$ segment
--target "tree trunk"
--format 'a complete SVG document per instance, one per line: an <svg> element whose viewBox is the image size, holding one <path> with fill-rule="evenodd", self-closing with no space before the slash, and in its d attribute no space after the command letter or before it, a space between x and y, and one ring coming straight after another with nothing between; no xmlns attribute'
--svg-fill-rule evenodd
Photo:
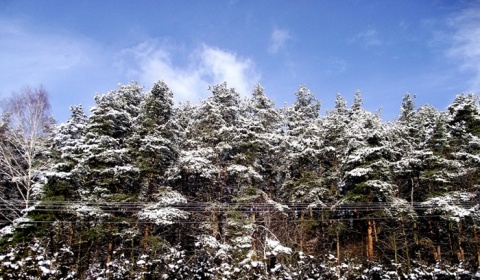
<svg viewBox="0 0 480 280"><path fill-rule="evenodd" d="M368 221L367 234L367 258L370 262L373 258L374 254L374 238L373 234L374 228L374 223L370 220Z"/></svg>
<svg viewBox="0 0 480 280"><path fill-rule="evenodd" d="M150 200L150 198L153 192L153 176L154 176L153 172L150 172L148 176L149 177L147 185L147 190L146 197L147 195L147 200ZM151 164L153 165L154 163L154 159L152 158Z"/></svg>
<svg viewBox="0 0 480 280"><path fill-rule="evenodd" d="M462 245L463 241L462 234L462 225L460 221L458 224L458 229L459 233L458 242L459 249L457 254L458 256L458 260L461 262L463 262L465 258L464 250Z"/></svg>
<svg viewBox="0 0 480 280"><path fill-rule="evenodd" d="M110 238L108 242L108 247L106 263L107 264L111 262L113 250L113 242L111 238Z"/></svg>
<svg viewBox="0 0 480 280"><path fill-rule="evenodd" d="M436 257L437 262L441 263L442 257L441 253L440 236L440 230L438 226L437 227L436 229L437 233L437 247L436 251L437 259Z"/></svg>
<svg viewBox="0 0 480 280"><path fill-rule="evenodd" d="M74 234L75 230L75 223L72 223L69 229L69 234L67 238L67 244L71 246L72 244Z"/></svg>
<svg viewBox="0 0 480 280"><path fill-rule="evenodd" d="M135 260L135 256L134 252L135 246L134 247L135 243L133 238L132 237L131 246L131 265L132 263L131 268L131 273L133 273L134 268Z"/></svg>
<svg viewBox="0 0 480 280"><path fill-rule="evenodd" d="M407 264L407 268L409 271L411 263L409 251L408 241L405 229L405 225L402 218L401 224L403 237L404 237L404 242L405 252Z"/></svg>
<svg viewBox="0 0 480 280"><path fill-rule="evenodd" d="M338 229L336 232L336 242L337 258L337 264L340 264L341 260L340 242L340 233Z"/></svg>
<svg viewBox="0 0 480 280"><path fill-rule="evenodd" d="M300 251L303 251L304 249L304 225L305 227L304 220L304 212L305 211L301 210L300 219L300 224L301 226L299 228L300 247Z"/></svg>
<svg viewBox="0 0 480 280"><path fill-rule="evenodd" d="M147 240L149 236L149 224L146 224L146 225L144 233L144 244L143 248L145 252L146 251L148 243Z"/></svg>
<svg viewBox="0 0 480 280"><path fill-rule="evenodd" d="M437 247L435 255L436 255L435 260L436 258L437 262L441 262L441 247L439 243L437 246Z"/></svg>
<svg viewBox="0 0 480 280"><path fill-rule="evenodd" d="M450 250L452 255L452 256L457 254L455 253L458 253L458 250L456 250L455 245L454 228L453 223L449 222L448 227L448 234Z"/></svg>
<svg viewBox="0 0 480 280"><path fill-rule="evenodd" d="M256 235L257 230L255 229L254 230L254 231L252 235L253 246L252 247L254 252L256 252L257 248L257 233ZM256 221L255 212L253 209L252 214L252 222L254 226L255 227Z"/></svg>
<svg viewBox="0 0 480 280"><path fill-rule="evenodd" d="M480 267L480 236L478 234L477 229L478 228L474 227L474 238L476 246L477 252L477 266Z"/></svg>
<svg viewBox="0 0 480 280"><path fill-rule="evenodd" d="M412 185L410 197L411 199L411 205L413 209L414 206L414 190L415 184L413 178L411 178L411 183Z"/></svg>
<svg viewBox="0 0 480 280"><path fill-rule="evenodd" d="M396 239L396 233L394 232L392 233L391 234L391 239L392 245L394 252L394 260L397 265L398 263L398 251Z"/></svg>
<svg viewBox="0 0 480 280"><path fill-rule="evenodd" d="M417 232L417 224L418 223L414 222L413 227L413 237L417 252L417 257L418 261L422 262L422 257L421 250L418 250L419 244L419 240Z"/></svg>

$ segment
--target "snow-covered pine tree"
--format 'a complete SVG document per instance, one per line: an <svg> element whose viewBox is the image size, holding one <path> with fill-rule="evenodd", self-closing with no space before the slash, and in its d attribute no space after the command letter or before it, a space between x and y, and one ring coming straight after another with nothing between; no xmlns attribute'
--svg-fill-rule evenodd
<svg viewBox="0 0 480 280"><path fill-rule="evenodd" d="M402 114L391 130L391 137L395 142L394 148L400 156L392 167L395 175L395 181L400 187L400 195L410 201L411 205L417 209L420 217L427 215L427 220L420 219L415 225L413 238L419 258L430 258L441 261L444 249L441 244L452 243L455 225L438 217L439 214L449 217L450 202L446 204L443 210L436 203L439 199L445 201L456 201L445 197L451 196L458 197L457 191L465 190L461 187L468 181L461 177L468 173L468 169L462 168L463 163L454 157L456 148L454 133L449 132L454 127L448 124L449 115L430 106L424 105L413 111L409 96L405 96L402 106ZM449 228L449 236L441 233L440 228ZM457 247L454 243L450 248Z"/></svg>
<svg viewBox="0 0 480 280"><path fill-rule="evenodd" d="M183 181L178 183L184 185L183 190L190 196L200 198L204 201L220 201L223 199L227 199L232 191L231 186L227 186L228 179L226 175L226 170L234 155L232 144L240 127L240 99L238 93L233 89L227 87L226 83L210 87L212 95L202 102L192 117L192 121L187 122L187 127L183 129L185 132L184 144L176 168L178 174Z"/></svg>
<svg viewBox="0 0 480 280"><path fill-rule="evenodd" d="M390 131L391 138L396 151L399 155L398 160L393 167L396 179L400 188L400 194L409 199L411 203L423 201L430 192L435 191L439 191L446 188L444 183L448 176L447 173L452 168L446 168L454 162L448 160L450 149L446 127L446 122L445 115L429 105L423 105L416 110L409 114L409 118L406 120L399 119L392 127Z"/></svg>
<svg viewBox="0 0 480 280"><path fill-rule="evenodd" d="M321 166L322 170L323 184L329 191L329 200L336 200L339 195L339 191L338 187L340 178L339 173L344 159L344 155L346 155L348 142L347 133L349 129L350 118L346 100L339 94L337 94L336 99L335 108L327 113L321 123L321 131L322 143L320 151Z"/></svg>
<svg viewBox="0 0 480 280"><path fill-rule="evenodd" d="M285 143L286 147L285 154L281 155L284 164L282 168L286 174L286 178L281 187L281 194L284 201L288 201L294 207L296 207L293 218L298 220L295 237L300 245L300 250L311 251L313 252L316 248L316 244L310 240L314 240L318 237L315 230L318 225L312 212L313 208L322 208L329 192L324 188L320 160L320 147L322 146L321 129L320 131L321 123L319 112L320 108L320 101L316 98L314 93L307 89L305 85L300 85L299 90L295 93L296 97L294 104L286 109L287 126ZM307 242L312 244L307 246Z"/></svg>
<svg viewBox="0 0 480 280"><path fill-rule="evenodd" d="M147 200L151 199L151 195L161 186L165 184L165 172L176 160L178 152L178 128L173 117L173 93L163 81L160 81L155 83L150 91L144 94L140 107L139 114L136 119L135 130L131 143L132 154L135 158L136 164L139 167L142 184L142 194Z"/></svg>
<svg viewBox="0 0 480 280"><path fill-rule="evenodd" d="M52 170L48 175L48 183L45 188L45 198L52 200L74 200L78 199L78 192L82 187L83 174L77 168L82 156L84 145L85 128L88 118L85 113L82 105L70 106L71 116L67 121L57 126L55 130L55 136L53 140L52 153L55 156Z"/></svg>
<svg viewBox="0 0 480 280"><path fill-rule="evenodd" d="M358 90L355 94L354 102L350 109L349 128L346 133L348 144L341 170L341 180L340 184L342 197L336 204L337 214L344 219L363 220L359 223L354 222L361 236L366 237L366 255L369 260L373 260L376 256L374 248L377 234L377 228L381 226L375 222L377 216L384 218L389 214L401 211L397 207L408 207L405 201L398 198L396 185L391 182L390 163L394 158L394 154L389 143L386 126L377 115L371 113L362 108L361 94Z"/></svg>
<svg viewBox="0 0 480 280"><path fill-rule="evenodd" d="M238 133L240 118L240 99L238 93L223 83L209 88L212 93L199 107L191 106L183 106L177 110L176 116L180 124L181 132L181 150L178 156L178 161L168 171L170 186L176 186L190 201L199 202L198 207L204 207L204 211L194 211L190 219L193 223L190 227L189 236L195 238L187 248L194 253L191 257L203 259L208 253L208 248L204 246L199 249L193 245L205 239L219 240L224 238L225 232L225 208L222 204L230 202L234 191L238 188L237 182L230 180L228 169L234 157L233 142Z"/></svg>
<svg viewBox="0 0 480 280"><path fill-rule="evenodd" d="M429 197L422 204L426 209L425 213L430 217L430 222L437 228L447 228L447 232L438 230L431 238L436 246L434 252L435 258L439 263L446 254L452 260L456 254L458 261L463 262L468 255L475 255L475 250L466 246L467 241L476 238L471 232L475 232L478 222L478 215L473 214L480 205L478 201L480 194L478 194L480 158L480 107L478 103L479 97L474 94L461 94L448 106L443 124L445 136L441 142L435 143L439 147L433 147L434 152L440 159L441 170L435 173L437 181L441 178L441 189L429 193ZM476 256L480 259L480 254L477 249ZM445 244L449 244L448 248Z"/></svg>
<svg viewBox="0 0 480 280"><path fill-rule="evenodd" d="M320 129L322 142L319 150L322 181L322 186L327 192L324 202L327 206L336 203L340 196L340 174L347 150L348 139L347 134L349 127L350 118L346 100L337 92L334 109L326 113L322 120ZM338 264L342 259L341 240L342 233L347 229L345 222L340 219L333 222L329 219L332 213L328 207L319 209L320 213L318 219L320 227L318 232L321 232L319 243L321 252L325 255L329 255L331 248L327 244L334 242L336 243L335 250L336 260Z"/></svg>
<svg viewBox="0 0 480 280"><path fill-rule="evenodd" d="M129 145L135 132L135 122L140 110L140 105L142 98L142 87L136 83L125 85L120 85L118 90L95 96L96 106L91 109L92 114L86 126L85 143L85 151L83 155L81 164L85 171L85 182L81 194L83 199L99 199L116 200L115 196L132 195L136 197L139 193L139 170L135 165Z"/></svg>
<svg viewBox="0 0 480 280"><path fill-rule="evenodd" d="M249 177L244 183L267 192L272 196L275 190L273 185L276 179L276 175L279 171L275 169L278 159L276 155L278 152L278 147L283 138L280 132L282 124L279 110L276 108L273 100L269 99L261 85L257 85L254 89L251 97L245 100L241 109L242 125L240 132L235 140L236 150L236 155L234 161L236 165L241 165L257 173L250 172L252 176Z"/></svg>
<svg viewBox="0 0 480 280"><path fill-rule="evenodd" d="M230 180L236 181L238 186L232 200L234 204L228 209L227 216L228 224L227 235L235 256L234 264L244 263L250 267L254 263L258 263L260 267L265 267L272 263L276 256L265 256L265 243L268 238L274 238L283 242L287 240L286 236L289 235L283 227L287 217L287 206L277 202L275 186L279 172L277 168L278 156L278 147L282 140L280 130L282 125L279 110L274 107L274 102L266 96L262 86L258 85L253 89L252 96L244 101L241 111L241 118L240 127L232 147L235 153L232 163L227 169ZM258 267L254 270L241 272L240 275L256 275L263 269ZM261 255L271 260L266 263L256 261Z"/></svg>
<svg viewBox="0 0 480 280"><path fill-rule="evenodd" d="M313 172L315 173L319 171L318 154L318 150L321 143L319 127L320 123L319 118L320 103L316 98L314 94L302 84L296 94L296 101L292 106L286 109L287 129L286 131L287 137L286 136L288 154L282 155L287 159L285 170L288 174L288 178L293 179L297 179L304 176L307 172Z"/></svg>
<svg viewBox="0 0 480 280"><path fill-rule="evenodd" d="M479 96L474 94L462 94L457 96L452 103L447 109L448 127L451 137L450 145L452 150L452 156L463 165L461 179L457 182L463 190L472 190L475 185L480 185L480 176L479 172L480 168L480 113Z"/></svg>
<svg viewBox="0 0 480 280"><path fill-rule="evenodd" d="M153 85L152 89L143 95L138 116L135 120L134 132L129 146L136 165L139 169L139 176L140 200L146 204L138 213L139 220L144 223L139 226L143 233L142 243L144 248L144 252L154 252L160 249L164 253L172 248L181 241L182 235L188 234L187 229L174 223L187 217L189 213L173 207L178 204L183 204L187 202L185 197L171 186L167 186L166 172L176 162L178 151L179 129L173 116L173 93L163 81L158 81ZM163 244L161 249L159 244Z"/></svg>

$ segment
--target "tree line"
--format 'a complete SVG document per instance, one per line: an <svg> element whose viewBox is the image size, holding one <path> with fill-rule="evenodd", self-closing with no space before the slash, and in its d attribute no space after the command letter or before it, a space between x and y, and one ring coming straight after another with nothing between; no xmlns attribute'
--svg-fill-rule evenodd
<svg viewBox="0 0 480 280"><path fill-rule="evenodd" d="M26 278L39 279L338 279L381 279L382 275L406 279L473 279L480 263L479 203L480 169L480 114L479 95L459 94L443 112L429 105L415 106L415 95L404 94L397 120L389 122L363 108L362 95L358 90L350 107L339 93L336 97L335 107L320 115L321 102L304 84L295 93L295 103L278 109L259 84L254 88L250 97L243 98L225 83L209 87L210 96L199 104L185 103L174 106L173 92L160 80L147 90L137 83L121 85L115 90L94 96L95 105L87 116L82 105L70 107L71 118L57 125L51 117L47 90L27 88L7 99L4 103L0 128L0 207L1 211L0 274L6 279Z"/></svg>

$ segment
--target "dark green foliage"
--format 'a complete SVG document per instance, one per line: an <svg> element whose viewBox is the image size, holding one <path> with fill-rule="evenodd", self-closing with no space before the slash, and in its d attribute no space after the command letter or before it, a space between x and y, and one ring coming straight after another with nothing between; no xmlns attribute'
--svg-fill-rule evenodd
<svg viewBox="0 0 480 280"><path fill-rule="evenodd" d="M461 268L471 278L477 270L480 244L479 187L480 117L477 95L459 95L444 113L430 106L415 107L413 95L405 94L398 120L392 123L383 122L379 116L364 109L361 93L356 91L350 108L339 94L334 109L320 117L320 102L304 85L299 87L294 104L280 111L266 95L260 85L255 87L251 97L244 100L225 83L210 87L211 95L198 106L186 104L174 109L173 94L166 84L160 80L146 93L137 83L121 86L116 90L95 97L96 105L90 116L85 115L81 106L72 107L72 118L58 126L51 140L50 164L43 177L35 178L42 198L18 220L4 222L0 246L0 278L9 279L232 279L368 279L428 277L438 279ZM1 138L7 132L0 127ZM11 208L17 204L2 204Z"/></svg>

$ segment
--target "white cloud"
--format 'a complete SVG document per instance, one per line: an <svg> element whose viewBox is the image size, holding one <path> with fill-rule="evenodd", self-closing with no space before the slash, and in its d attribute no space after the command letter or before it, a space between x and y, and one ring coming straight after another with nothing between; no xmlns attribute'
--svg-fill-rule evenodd
<svg viewBox="0 0 480 280"><path fill-rule="evenodd" d="M476 7L467 9L456 15L451 18L449 23L454 31L450 41L452 46L447 51L447 56L457 61L462 69L473 73L473 77L470 81L470 90L476 92L480 92L480 8Z"/></svg>
<svg viewBox="0 0 480 280"><path fill-rule="evenodd" d="M116 79L119 74L111 71L110 54L103 51L97 42L77 34L64 30L60 27L46 27L31 23L26 19L21 20L12 18L0 17L0 100L19 90L25 86L37 87L42 84L49 93L52 112L57 120L62 121L66 120L70 114L68 108L73 104L83 104L88 108L93 101L93 94L97 91L101 91L111 89L120 81Z"/></svg>
<svg viewBox="0 0 480 280"><path fill-rule="evenodd" d="M214 83L219 83L225 81L231 86L235 88L241 95L247 95L251 90L253 84L258 83L259 75L256 73L254 63L249 59L238 58L235 54L216 48L208 47L204 46L201 57L202 63L205 68L207 76L211 76Z"/></svg>
<svg viewBox="0 0 480 280"><path fill-rule="evenodd" d="M45 31L39 30L20 22L16 22L12 20L0 19L0 49L1 73L0 82L2 85L2 91L11 88L17 89L27 84L32 84L43 83L78 66L87 64L94 50L88 41L65 34L56 33L51 34Z"/></svg>
<svg viewBox="0 0 480 280"><path fill-rule="evenodd" d="M351 43L359 42L365 46L365 47L378 46L382 45L382 41L379 38L378 33L374 28L370 27L369 28L359 33L349 40L348 42Z"/></svg>
<svg viewBox="0 0 480 280"><path fill-rule="evenodd" d="M254 63L249 58L241 58L234 53L205 45L187 55L190 59L187 65L181 66L175 66L176 62L175 58L176 52L171 47L153 40L142 43L132 48L123 50L119 57L119 66L124 73L148 87L160 79L165 81L172 90L177 101L191 101L196 102L201 98L205 98L208 94L207 90L208 86L224 82L228 82L228 86L235 88L240 94L245 95L249 94L253 85L259 81L259 74L256 72Z"/></svg>
<svg viewBox="0 0 480 280"><path fill-rule="evenodd" d="M288 30L275 28L272 33L270 39L270 43L268 48L268 52L272 54L276 54L285 47L287 41L292 39L292 38L291 34L287 31Z"/></svg>

